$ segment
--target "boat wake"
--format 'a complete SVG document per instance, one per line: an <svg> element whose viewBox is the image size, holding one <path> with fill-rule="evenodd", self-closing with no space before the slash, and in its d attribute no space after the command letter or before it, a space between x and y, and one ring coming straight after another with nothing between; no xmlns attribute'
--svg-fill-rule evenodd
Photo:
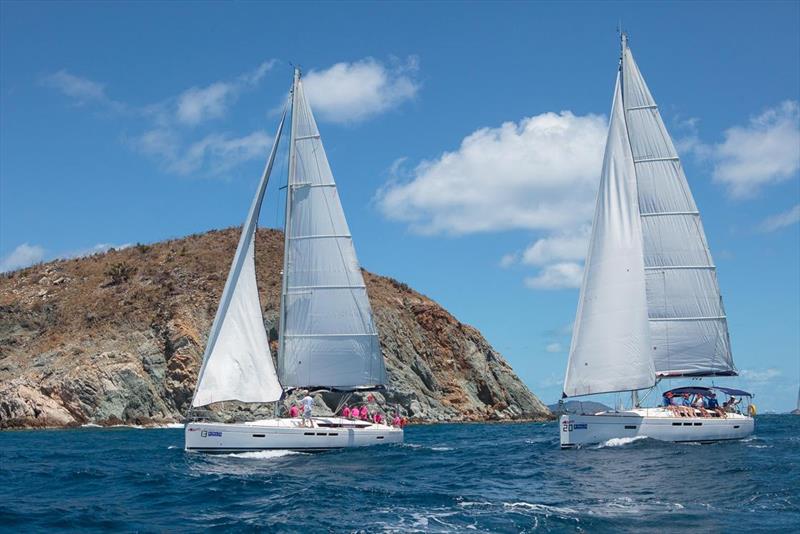
<svg viewBox="0 0 800 534"><path fill-rule="evenodd" d="M628 445L637 441L648 439L647 436L633 436L635 437L612 438L596 446L597 449L612 447L618 447Z"/></svg>
<svg viewBox="0 0 800 534"><path fill-rule="evenodd" d="M301 452L288 450L265 450L263 451L251 451L239 453L233 453L224 455L224 456L234 458L257 459L274 459L292 455L305 454Z"/></svg>

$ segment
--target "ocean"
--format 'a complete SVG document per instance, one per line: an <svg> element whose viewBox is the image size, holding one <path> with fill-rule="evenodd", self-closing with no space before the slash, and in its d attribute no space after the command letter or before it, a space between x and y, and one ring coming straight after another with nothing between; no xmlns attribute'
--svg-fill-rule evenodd
<svg viewBox="0 0 800 534"><path fill-rule="evenodd" d="M95 428L0 432L0 531L101 531L180 532L204 530L290 532L465 532L575 532L692 531L699 532L748 531L797 531L800 526L800 416L766 415L758 416L755 436L743 441L704 445L661 443L646 439L610 442L577 450L559 450L557 424L456 424L407 427L406 444L311 454L275 451L220 455L185 454L181 429Z"/></svg>

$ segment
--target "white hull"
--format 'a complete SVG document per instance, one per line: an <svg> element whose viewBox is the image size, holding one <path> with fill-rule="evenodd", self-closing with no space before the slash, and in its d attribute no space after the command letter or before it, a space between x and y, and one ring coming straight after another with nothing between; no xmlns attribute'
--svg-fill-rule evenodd
<svg viewBox="0 0 800 534"><path fill-rule="evenodd" d="M305 451L318 451L403 442L403 430L392 426L336 417L313 417L313 426L303 426L302 418L269 419L251 422L235 423L192 422L185 425L185 450L204 452L235 452L277 449Z"/></svg>
<svg viewBox="0 0 800 534"><path fill-rule="evenodd" d="M611 439L643 437L670 442L690 442L709 443L719 441L743 439L754 432L754 419L740 414L730 413L725 418L715 417L676 417L664 408L648 408L619 412L602 412L592 415L562 415L560 419L560 436L561 448L571 448L584 445L603 443Z"/></svg>

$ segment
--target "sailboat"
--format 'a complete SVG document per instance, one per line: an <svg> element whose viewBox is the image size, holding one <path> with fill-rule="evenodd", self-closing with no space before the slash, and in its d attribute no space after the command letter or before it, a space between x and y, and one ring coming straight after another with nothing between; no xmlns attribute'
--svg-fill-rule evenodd
<svg viewBox="0 0 800 534"><path fill-rule="evenodd" d="M303 89L300 69L295 69L291 93L284 109L267 162L246 219L207 342L192 401L192 409L231 400L247 403L277 403L289 390L351 392L384 389L387 378L379 340L359 263L318 129ZM218 452L282 449L311 451L403 442L403 430L389 425L334 416L312 417L310 421L288 417L229 423L195 420L185 424L185 449L189 451ZM256 226L288 112L291 116L284 230L284 248L277 370L274 365L259 303L254 254Z"/></svg>
<svg viewBox="0 0 800 534"><path fill-rule="evenodd" d="M641 408L639 390L653 391L662 378L737 376L731 353L727 323L715 270L698 211L676 151L651 94L629 48L627 34L621 34L621 52L598 195L563 389L563 398L604 393L631 392L631 410L567 415L560 417L560 440L562 448L604 442L610 439L643 436L671 442L707 442L744 438L754 431L754 417L741 414L738 405L728 413L686 409L682 415L667 407ZM695 387L673 389L673 394L708 397L718 392L749 401L750 393L728 388Z"/></svg>

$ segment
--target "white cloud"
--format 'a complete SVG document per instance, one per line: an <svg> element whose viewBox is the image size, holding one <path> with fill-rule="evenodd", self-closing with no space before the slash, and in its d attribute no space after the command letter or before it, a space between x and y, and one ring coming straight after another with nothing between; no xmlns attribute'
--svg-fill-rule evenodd
<svg viewBox="0 0 800 534"><path fill-rule="evenodd" d="M535 276L525 278L524 282L527 287L533 289L546 289L551 290L560 289L579 288L582 282L583 270L583 265L572 262L562 262L546 266Z"/></svg>
<svg viewBox="0 0 800 534"><path fill-rule="evenodd" d="M104 88L104 85L82 77L74 75L63 69L59 71L44 77L42 81L44 85L57 89L65 95L75 99L82 103L94 100L97 101L103 101L107 99Z"/></svg>
<svg viewBox="0 0 800 534"><path fill-rule="evenodd" d="M568 111L558 113L545 113L492 128L482 128L465 137L458 149L417 165L405 179L394 177L376 195L377 206L387 218L408 223L412 231L423 234L444 234L459 235L520 229L544 231L545 235L525 250L507 254L500 259L500 266L509 267L518 263L540 267L538 275L525 279L526 287L537 289L574 288L580 285L582 269L579 262L585 258L606 134L606 118L596 115L577 116Z"/></svg>
<svg viewBox="0 0 800 534"><path fill-rule="evenodd" d="M358 122L397 106L417 94L420 84L415 78L418 67L416 57L410 57L405 64L388 67L372 58L368 58L351 63L341 62L321 71L311 70L303 78L305 91L315 112L321 119L333 122L345 123Z"/></svg>
<svg viewBox="0 0 800 534"><path fill-rule="evenodd" d="M549 344L545 347L545 351L549 353L559 353L564 352L564 348L561 343L555 342Z"/></svg>
<svg viewBox="0 0 800 534"><path fill-rule="evenodd" d="M260 129L242 137L234 137L228 134L211 134L184 147L175 131L163 129L156 129L147 132L136 141L136 145L139 150L157 159L166 171L182 175L188 175L198 173L209 176L218 176L226 173L241 163L260 157L264 157L273 137Z"/></svg>
<svg viewBox="0 0 800 534"><path fill-rule="evenodd" d="M42 247L35 245L31 245L27 243L23 243L17 247L5 257L0 260L0 272L7 272L27 267L40 262L43 260L45 251Z"/></svg>
<svg viewBox="0 0 800 534"><path fill-rule="evenodd" d="M229 104L235 93L232 84L218 82L203 88L192 88L181 94L178 98L176 115L179 121L188 124L196 124L202 121L223 116Z"/></svg>
<svg viewBox="0 0 800 534"><path fill-rule="evenodd" d="M425 234L464 234L515 229L550 230L574 229L583 225L591 218L602 159L606 128L605 118L596 115L576 116L567 111L560 113L547 113L524 119L518 123L508 122L497 128L482 128L467 136L456 151L444 153L436 159L422 162L414 169L410 181L389 183L379 192L376 200L381 211L387 218L408 223L413 231Z"/></svg>
<svg viewBox="0 0 800 534"><path fill-rule="evenodd" d="M177 99L176 117L179 122L190 125L195 125L207 120L223 117L228 108L245 88L256 85L274 65L275 61L266 61L250 72L241 75L233 81L223 82L219 81L202 88L193 87L183 92Z"/></svg>
<svg viewBox="0 0 800 534"><path fill-rule="evenodd" d="M765 369L744 369L739 372L740 376L746 380L753 383L760 383L769 382L774 380L782 375L782 370L775 368L769 368Z"/></svg>
<svg viewBox="0 0 800 534"><path fill-rule="evenodd" d="M514 253L509 253L502 256L500 260L499 265L504 268L508 268L515 264L519 261L520 253L518 252L512 252Z"/></svg>
<svg viewBox="0 0 800 534"><path fill-rule="evenodd" d="M800 168L800 106L797 101L785 101L781 105L767 110L760 115L750 120L749 125L732 127L724 132L724 141L713 147L714 170L713 175L714 181L726 185L730 196L742 198L754 195L762 186L786 180L795 174Z"/></svg>
<svg viewBox="0 0 800 534"><path fill-rule="evenodd" d="M800 204L797 204L788 210L768 217L758 226L764 232L772 232L797 223L800 221Z"/></svg>
<svg viewBox="0 0 800 534"><path fill-rule="evenodd" d="M540 239L523 252L521 259L524 264L539 266L546 265L556 261L570 260L575 261L583 261L586 255L591 231L591 227L586 225L577 233L566 233Z"/></svg>

